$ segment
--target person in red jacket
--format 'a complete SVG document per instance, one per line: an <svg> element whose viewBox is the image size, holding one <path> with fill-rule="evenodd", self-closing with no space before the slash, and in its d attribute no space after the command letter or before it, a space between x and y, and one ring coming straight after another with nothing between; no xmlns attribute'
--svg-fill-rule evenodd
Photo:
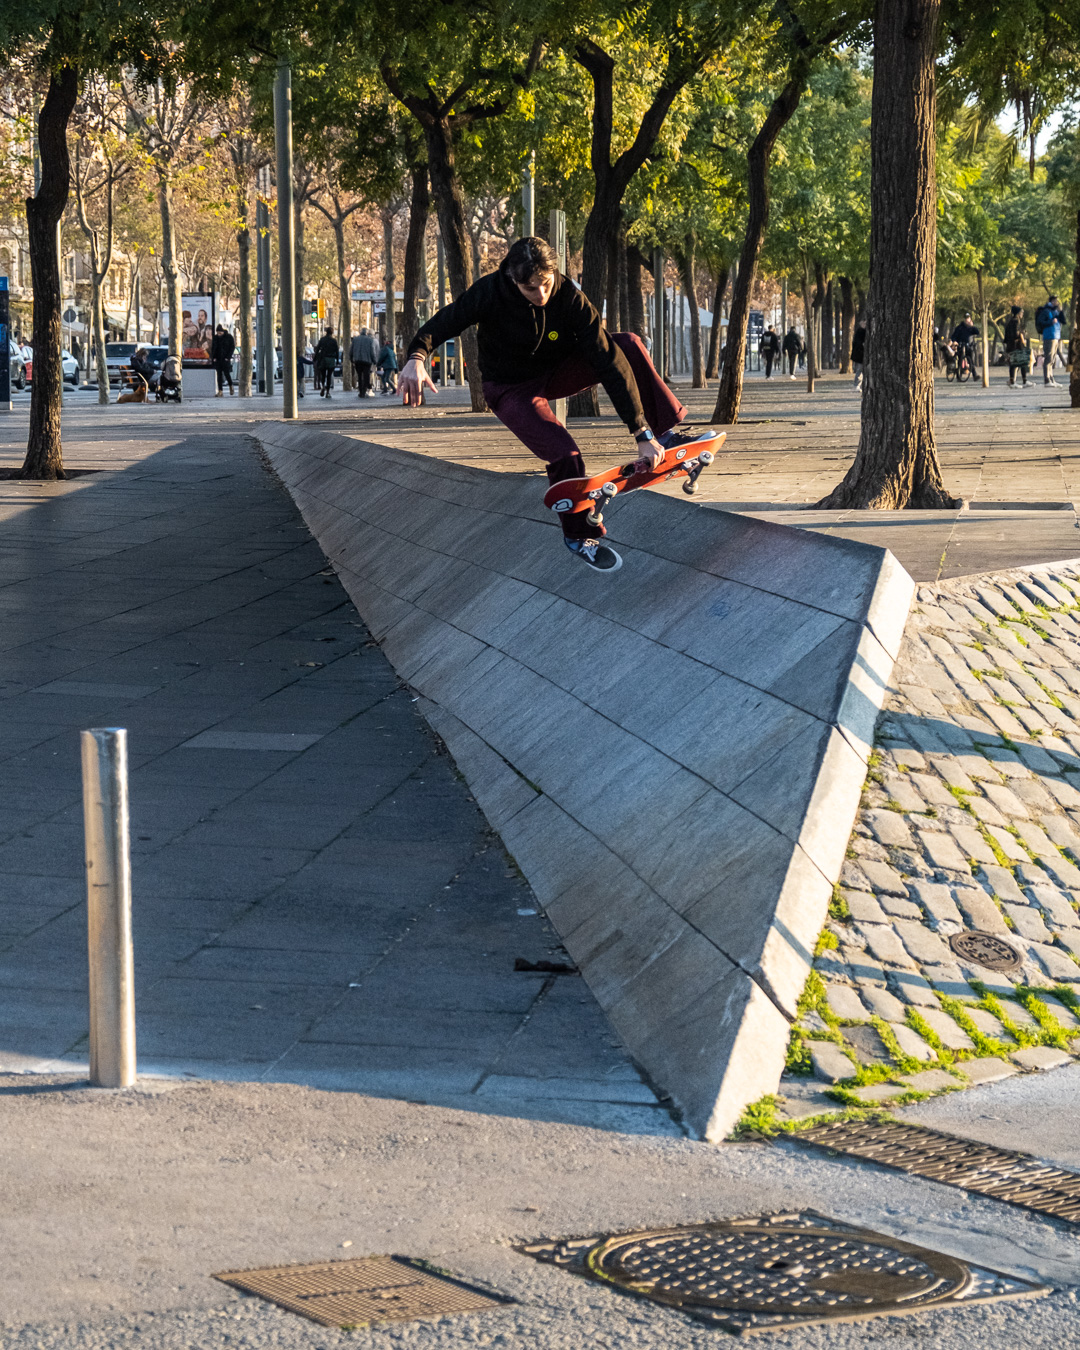
<svg viewBox="0 0 1080 1350"><path fill-rule="evenodd" d="M677 430L687 411L662 380L639 337L630 333L608 333L596 308L573 282L559 272L556 253L544 240L528 236L513 244L497 271L483 276L450 305L439 310L413 337L399 383L404 405L419 405L425 388L435 389L425 366L434 350L475 323L484 396L493 413L546 465L550 483L587 476L582 456L571 434L555 415L550 403L601 383L636 443L637 459L656 467L674 447L712 440L714 432L688 433ZM604 525L589 525L583 512L561 516L566 547L597 571L615 571L622 565L618 553L602 541Z"/></svg>

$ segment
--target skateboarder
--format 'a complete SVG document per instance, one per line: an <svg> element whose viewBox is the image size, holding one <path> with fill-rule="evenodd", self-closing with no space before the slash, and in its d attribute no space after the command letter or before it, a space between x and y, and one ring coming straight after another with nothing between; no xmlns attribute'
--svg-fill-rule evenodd
<svg viewBox="0 0 1080 1350"><path fill-rule="evenodd" d="M405 406L419 405L424 388L435 389L425 365L434 350L476 323L484 397L495 414L533 453L546 462L549 483L587 476L577 444L548 403L601 383L636 443L638 461L658 466L674 448L712 439L714 432L690 433L677 431L687 411L660 378L641 340L634 334L607 332L597 310L578 287L558 270L557 255L545 240L529 237L514 243L497 271L483 276L450 305L438 311L413 337L399 382ZM605 526L588 523L583 512L561 516L566 546L596 571L615 571L622 565L618 552L602 542Z"/></svg>

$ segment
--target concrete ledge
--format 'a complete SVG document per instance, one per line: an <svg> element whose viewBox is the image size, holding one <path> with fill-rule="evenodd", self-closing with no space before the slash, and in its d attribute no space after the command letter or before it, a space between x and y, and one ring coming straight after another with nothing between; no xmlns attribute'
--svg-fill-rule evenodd
<svg viewBox="0 0 1080 1350"><path fill-rule="evenodd" d="M885 550L711 510L653 493L634 493L608 514L609 529L626 562L615 578L591 573L561 547L558 524L541 505L540 480L481 471L294 425L263 424L257 437L395 668L426 699L422 706L528 879L614 1026L653 1081L672 1096L693 1131L713 1140L726 1136L748 1102L776 1089L796 1008L855 816L873 731L900 643L914 586Z"/></svg>

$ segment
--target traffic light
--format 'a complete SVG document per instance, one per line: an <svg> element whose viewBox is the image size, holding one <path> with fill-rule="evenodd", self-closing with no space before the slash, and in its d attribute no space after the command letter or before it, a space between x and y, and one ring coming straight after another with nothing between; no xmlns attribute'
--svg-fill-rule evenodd
<svg viewBox="0 0 1080 1350"><path fill-rule="evenodd" d="M317 301L317 312L319 320L322 321L326 318L326 303L321 297Z"/></svg>

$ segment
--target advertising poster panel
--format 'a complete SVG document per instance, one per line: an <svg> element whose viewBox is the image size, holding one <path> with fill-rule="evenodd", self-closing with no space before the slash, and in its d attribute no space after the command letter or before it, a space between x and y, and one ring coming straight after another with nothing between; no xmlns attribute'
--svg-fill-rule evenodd
<svg viewBox="0 0 1080 1350"><path fill-rule="evenodd" d="M210 366L211 344L217 323L232 331L232 314L218 303L216 293L205 294L185 294L181 296L182 358L185 365L196 366ZM169 337L169 317L167 310L161 312L160 329L162 342L167 342Z"/></svg>

